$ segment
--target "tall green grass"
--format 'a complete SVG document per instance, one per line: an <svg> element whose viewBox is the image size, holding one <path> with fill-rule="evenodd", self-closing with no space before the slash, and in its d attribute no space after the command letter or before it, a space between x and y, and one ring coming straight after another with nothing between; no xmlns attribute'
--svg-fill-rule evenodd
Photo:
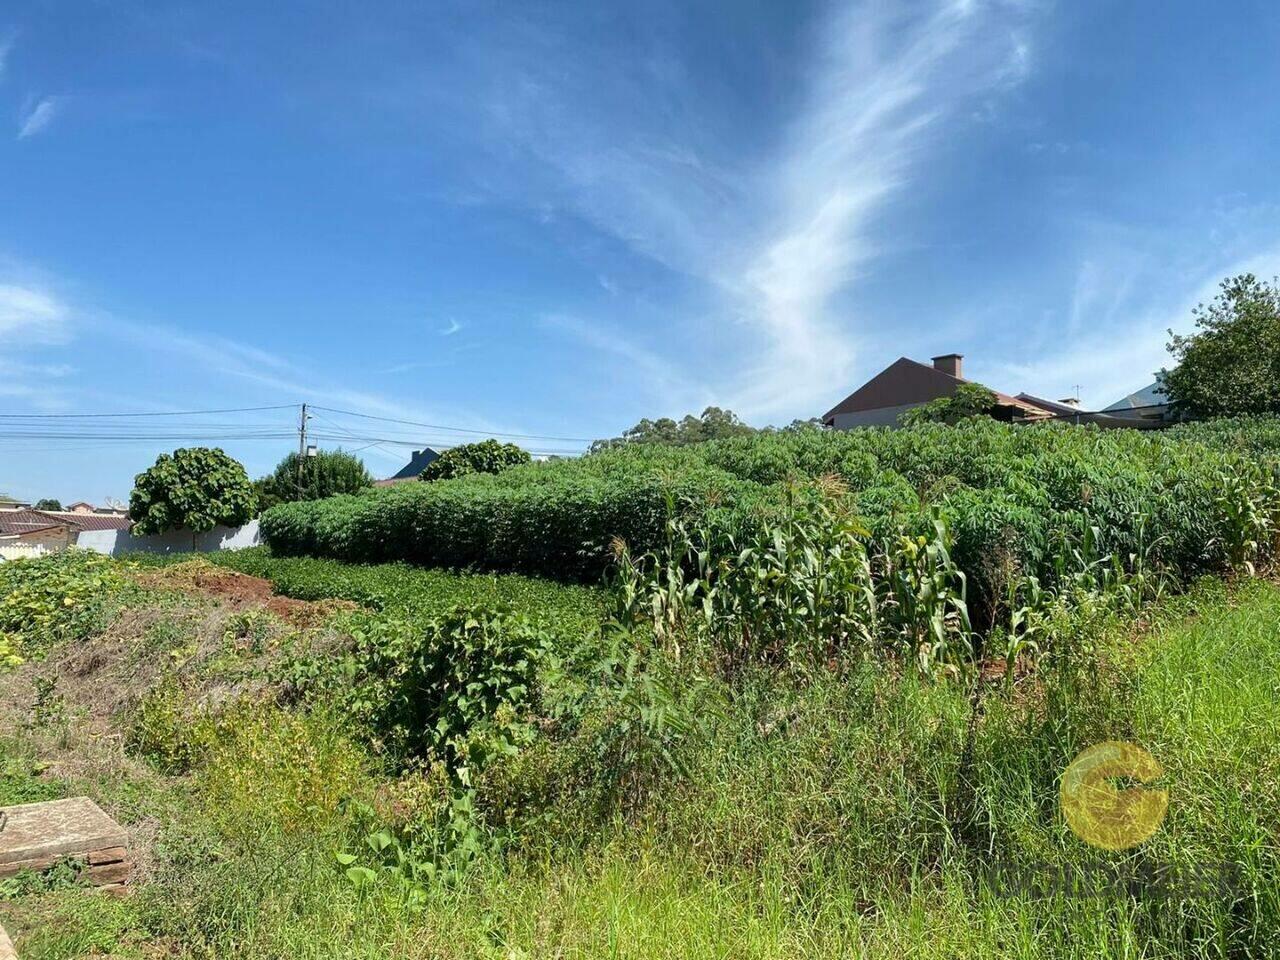
<svg viewBox="0 0 1280 960"><path fill-rule="evenodd" d="M649 782L635 805L604 810L562 789L549 809L510 812L508 835L453 882L430 885L416 906L388 882L355 887L333 855L361 844L370 824L401 819L432 778L390 773L362 755L359 733L324 711L275 715L269 705L247 713L186 783L188 805L159 838L156 882L139 890L127 912L94 913L72 892L20 898L2 909L30 957L72 957L93 949L129 955L147 941L178 957L359 957L892 958L1248 958L1280 955L1280 586L1247 580L1231 591L1211 581L1156 609L1144 631L1104 614L1065 621L1039 672L1012 683L987 683L976 698L960 683L929 681L895 659L865 658L801 682L762 668L702 689L698 735L681 746L682 768ZM1057 804L1058 777L1079 749L1105 739L1130 739L1151 751L1166 769L1170 816L1151 841L1121 855L1085 846L1063 823ZM1132 866L1232 861L1240 870L1231 895L1162 903L1142 895L1081 899L1027 896L987 877L994 860L1071 869L1098 862ZM530 750L515 760L503 783L481 782L477 803L556 783L565 769L553 752ZM569 739L555 750L582 749L593 741Z"/></svg>

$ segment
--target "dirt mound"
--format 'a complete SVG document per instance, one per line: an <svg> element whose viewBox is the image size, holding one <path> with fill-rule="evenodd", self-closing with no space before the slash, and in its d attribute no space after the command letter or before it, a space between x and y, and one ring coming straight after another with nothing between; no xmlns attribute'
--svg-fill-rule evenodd
<svg viewBox="0 0 1280 960"><path fill-rule="evenodd" d="M144 573L139 578L146 586L171 588L218 598L236 608L261 607L297 627L316 626L338 611L355 609L356 605L348 601L332 599L317 601L304 601L275 594L272 583L268 580L219 567L201 558L174 565L174 566Z"/></svg>

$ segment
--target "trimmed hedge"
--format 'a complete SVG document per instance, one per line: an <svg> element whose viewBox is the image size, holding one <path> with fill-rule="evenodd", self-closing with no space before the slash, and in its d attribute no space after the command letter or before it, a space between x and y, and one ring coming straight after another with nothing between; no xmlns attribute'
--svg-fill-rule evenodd
<svg viewBox="0 0 1280 960"><path fill-rule="evenodd" d="M577 460L517 467L496 476L477 475L427 484L407 484L363 494L274 507L262 517L262 532L276 554L308 554L362 562L402 560L421 565L513 570L572 580L595 580L608 563L611 540L620 536L638 553L658 545L672 507L690 512L694 519L729 525L781 503L788 480L838 475L849 488L875 537L885 537L922 524L928 504L940 504L956 535L955 554L978 594L996 590L1001 566L1044 572L1057 547L1086 524L1099 528L1103 550L1123 556L1142 550L1187 577L1222 563L1230 535L1230 505L1223 502L1224 477L1238 474L1243 460L1271 459L1280 449L1280 420L1264 419L1189 425L1161 433L1050 425L1016 427L984 420L899 430L805 431L760 434L685 447L637 446L606 451Z"/></svg>

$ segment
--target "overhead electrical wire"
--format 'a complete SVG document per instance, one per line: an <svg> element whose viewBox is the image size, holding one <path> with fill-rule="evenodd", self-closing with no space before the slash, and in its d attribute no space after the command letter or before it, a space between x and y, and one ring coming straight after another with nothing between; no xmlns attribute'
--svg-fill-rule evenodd
<svg viewBox="0 0 1280 960"><path fill-rule="evenodd" d="M511 433L478 429L463 428L367 414L317 405L309 405L309 409L316 409L338 414L383 422L400 424L444 431L487 436L578 443L592 443L594 438L572 437Z"/></svg>
<svg viewBox="0 0 1280 960"><path fill-rule="evenodd" d="M66 414L0 414L0 419L35 419L40 420L59 419L149 417L191 416L224 413L254 412L272 410L296 409L299 404L284 404L280 405L236 408L226 408L207 410L150 412Z"/></svg>
<svg viewBox="0 0 1280 960"><path fill-rule="evenodd" d="M227 419L201 420L197 417L270 411L297 411L298 405L282 404L250 407L173 411L59 414L0 414L0 447L10 454L65 450L74 445L77 449L134 446L162 443L277 442L296 439L298 426L272 418L233 422ZM325 425L308 432L308 437L320 441L362 445L358 449L371 447L432 448L442 450L466 441L468 436L493 437L575 444L592 442L587 438L564 437L479 430L362 413L338 408L307 405L308 417ZM343 424L317 411L333 415L458 435L447 437L424 436L422 430L366 430L356 424ZM529 449L535 456L575 456L582 450L549 446L545 449ZM166 418L160 423L149 418Z"/></svg>

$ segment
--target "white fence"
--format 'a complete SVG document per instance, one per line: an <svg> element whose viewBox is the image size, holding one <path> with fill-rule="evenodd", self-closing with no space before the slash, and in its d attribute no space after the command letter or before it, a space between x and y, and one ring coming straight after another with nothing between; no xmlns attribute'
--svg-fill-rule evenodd
<svg viewBox="0 0 1280 960"><path fill-rule="evenodd" d="M117 530L82 531L75 542L78 547L109 555L118 556L131 553L162 553L209 552L238 549L258 545L260 542L257 519L241 527L217 527L210 531L194 535L189 531L176 530L153 536L136 536L127 531Z"/></svg>
<svg viewBox="0 0 1280 960"><path fill-rule="evenodd" d="M49 552L44 544L34 544L18 542L12 543L0 543L0 560L10 560L41 556Z"/></svg>

